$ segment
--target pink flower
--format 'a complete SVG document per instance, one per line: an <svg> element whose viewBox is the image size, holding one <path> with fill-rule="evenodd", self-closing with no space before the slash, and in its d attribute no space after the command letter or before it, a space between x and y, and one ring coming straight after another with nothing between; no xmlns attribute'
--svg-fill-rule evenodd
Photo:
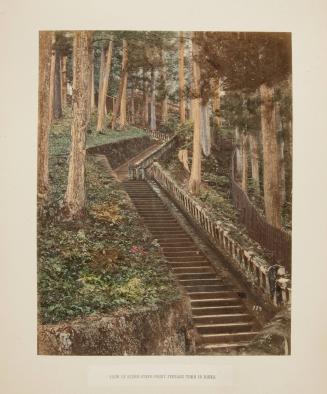
<svg viewBox="0 0 327 394"><path fill-rule="evenodd" d="M135 245L133 245L130 250L131 253L136 254L144 254L142 255L146 254L142 248Z"/></svg>

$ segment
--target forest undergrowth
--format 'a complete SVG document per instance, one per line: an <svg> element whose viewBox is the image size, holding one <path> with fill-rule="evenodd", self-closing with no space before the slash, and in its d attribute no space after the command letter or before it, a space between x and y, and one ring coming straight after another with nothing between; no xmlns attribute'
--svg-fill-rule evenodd
<svg viewBox="0 0 327 394"><path fill-rule="evenodd" d="M165 264L160 249L140 220L127 195L116 180L110 177L107 170L93 156L88 156L86 162L86 190L88 203L84 217L81 221L63 221L60 215L68 175L68 161L66 155L69 144L69 113L62 121L54 124L50 137L50 147L49 170L51 189L50 196L43 215L38 224L38 287L39 319L40 323L55 323L88 315L102 313L109 313L121 306L129 308L136 306L156 306L179 298L180 294L173 278ZM142 133L138 130L133 129L125 131L108 131L101 135L88 137L88 145L114 142L118 139L134 137Z"/></svg>
<svg viewBox="0 0 327 394"><path fill-rule="evenodd" d="M238 210L234 207L231 199L230 188L230 165L234 145L233 136L233 130L229 129L221 129L216 137L213 145L211 154L206 158L203 154L201 159L202 175L202 181L200 191L198 195L193 197L201 206L208 210L214 219L221 223L224 228L229 231L233 238L246 248L254 252L269 263L275 263L272 253L264 248L250 237L245 226L240 221ZM189 174L178 159L177 151L161 164L169 171L171 175L184 190L188 191ZM192 135L190 125L187 123L179 128L180 135L178 149L187 149L190 153L192 150ZM253 192L251 182L251 178L249 178L249 197L252 202L260 213L264 216L263 198L256 196ZM282 221L287 224L290 223L290 215L287 210ZM284 228L289 228L286 224Z"/></svg>

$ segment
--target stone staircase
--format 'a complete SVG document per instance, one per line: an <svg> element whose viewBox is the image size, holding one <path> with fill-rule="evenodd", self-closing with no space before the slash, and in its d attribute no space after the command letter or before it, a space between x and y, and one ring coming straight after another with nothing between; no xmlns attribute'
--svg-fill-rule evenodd
<svg viewBox="0 0 327 394"><path fill-rule="evenodd" d="M173 273L189 298L191 305L193 322L197 332L196 338L196 354L232 354L235 349L244 348L253 339L260 329L260 325L247 308L243 300L246 295L243 290L237 286L231 276L226 275L226 269L212 264L197 243L181 225L157 194L146 181L132 180L124 180L123 184L145 224L153 235L158 241Z"/></svg>

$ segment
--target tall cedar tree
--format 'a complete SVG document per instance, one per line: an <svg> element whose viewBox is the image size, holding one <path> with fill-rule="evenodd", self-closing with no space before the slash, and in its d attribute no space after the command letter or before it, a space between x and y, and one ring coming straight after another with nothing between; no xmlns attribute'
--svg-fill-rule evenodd
<svg viewBox="0 0 327 394"><path fill-rule="evenodd" d="M201 102L200 81L200 77L199 52L199 48L198 43L199 33L193 33L192 37L192 41L193 81L193 90L192 109L193 121L194 125L193 128L193 155L192 162L191 173L189 181L189 188L191 192L195 194L199 193L201 181L201 150L200 127L200 112Z"/></svg>
<svg viewBox="0 0 327 394"><path fill-rule="evenodd" d="M261 101L261 129L263 149L263 156L264 196L266 220L272 225L278 228L281 226L281 201L279 187L280 162L277 135L274 98L274 86L279 82L288 78L291 68L291 36L287 33L220 33L206 32L202 40L198 43L201 48L201 64L209 78L222 76L226 77L226 87L231 90L244 89L251 91L259 90ZM208 83L204 83L201 89L204 93L208 92Z"/></svg>
<svg viewBox="0 0 327 394"><path fill-rule="evenodd" d="M120 80L119 88L117 98L113 111L111 124L111 128L115 130L117 120L118 112L119 111L121 107L121 103L123 95L123 92L127 84L127 80L125 79L125 75L127 75L128 60L128 56L127 51L128 51L126 39L123 39L123 51L122 62Z"/></svg>
<svg viewBox="0 0 327 394"><path fill-rule="evenodd" d="M179 36L179 99L180 117L180 121L181 123L185 123L186 116L186 112L185 91L185 85L184 64L184 33L180 31Z"/></svg>
<svg viewBox="0 0 327 394"><path fill-rule="evenodd" d="M50 81L51 67L52 45L52 32L40 32L39 37L39 84L38 107L39 116L38 119L38 169L37 179L38 181L37 186L38 200L41 207L46 200L48 192L48 136L50 124Z"/></svg>
<svg viewBox="0 0 327 394"><path fill-rule="evenodd" d="M103 69L100 68L100 79L101 81L99 89L98 100L98 112L97 127L97 131L102 131L105 125L105 116L106 98L107 94L110 75L111 65L112 59L113 43L113 39L110 39L109 45L107 53L106 60L104 61L104 50L101 51L101 64ZM103 66L104 63L106 64Z"/></svg>
<svg viewBox="0 0 327 394"><path fill-rule="evenodd" d="M73 57L73 117L71 129L71 148L69 162L68 182L65 197L65 213L67 218L71 220L80 218L84 215L85 202L86 198L85 191L85 159L86 151L85 147L86 137L86 132L88 124L89 100L90 94L89 90L90 86L89 82L91 69L90 64L90 60L91 32L83 31L74 32Z"/></svg>

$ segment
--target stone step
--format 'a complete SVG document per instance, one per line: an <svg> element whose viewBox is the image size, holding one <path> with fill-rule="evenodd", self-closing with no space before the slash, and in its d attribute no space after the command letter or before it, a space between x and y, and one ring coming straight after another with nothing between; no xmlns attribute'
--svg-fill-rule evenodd
<svg viewBox="0 0 327 394"><path fill-rule="evenodd" d="M208 266L208 262L203 261L205 262L195 262L197 263L191 262L170 262L168 263L170 267L174 268L178 267L182 268L193 267L201 267Z"/></svg>
<svg viewBox="0 0 327 394"><path fill-rule="evenodd" d="M168 224L163 224L163 226L160 222L155 225L147 225L148 229L152 232L161 233L163 234L170 233L184 234L187 235L184 230L181 229L177 227L173 224L166 225Z"/></svg>
<svg viewBox="0 0 327 394"><path fill-rule="evenodd" d="M197 300L191 300L192 309L194 307L211 307L211 306L215 307L219 306L242 305L241 300L237 297L224 297L220 298L213 298L211 299L209 298Z"/></svg>
<svg viewBox="0 0 327 394"><path fill-rule="evenodd" d="M181 247L186 247L186 248L193 245L192 241L189 237L188 239L180 240L161 240L160 245L162 249L169 248L173 248L180 247L181 244L183 246Z"/></svg>
<svg viewBox="0 0 327 394"><path fill-rule="evenodd" d="M143 199L142 202L138 202L133 199L133 201L134 205L138 208L151 209L166 209L163 204L156 200L147 200Z"/></svg>
<svg viewBox="0 0 327 394"><path fill-rule="evenodd" d="M201 266L199 267L194 266L190 267L172 267L172 271L177 274L182 274L180 273L189 274L195 274L199 272L204 273L209 273L213 272L212 268L209 266Z"/></svg>
<svg viewBox="0 0 327 394"><path fill-rule="evenodd" d="M125 186L125 190L129 193L131 197L135 198L139 198L141 196L147 196L145 197L151 196L155 198L158 198L156 194L152 192L153 191L149 189L133 188L126 188Z"/></svg>
<svg viewBox="0 0 327 394"><path fill-rule="evenodd" d="M136 205L135 203L135 207L141 212L142 212L142 216L143 218L143 214L145 218L148 214L152 214L154 212L158 212L158 215L164 215L164 216L172 218L172 216L163 205L159 207L157 206L153 207L151 203L146 206L140 205Z"/></svg>
<svg viewBox="0 0 327 394"><path fill-rule="evenodd" d="M238 322L234 323L225 323L203 324L199 324L195 323L195 327L198 333L201 334L218 334L222 333L227 334L231 333L250 332L253 327L253 323L251 322Z"/></svg>
<svg viewBox="0 0 327 394"><path fill-rule="evenodd" d="M223 314L209 315L193 316L193 320L195 324L213 324L232 323L236 323L249 322L253 319L252 318L249 314L245 313L236 313L232 314Z"/></svg>
<svg viewBox="0 0 327 394"><path fill-rule="evenodd" d="M174 252L191 251L198 251L198 249L193 243L189 246L167 246L163 247L163 249L164 253L168 252Z"/></svg>
<svg viewBox="0 0 327 394"><path fill-rule="evenodd" d="M179 240L177 241L181 242L190 242L192 241L191 238L185 235L175 234L154 234L152 233L155 237L163 243L167 241L170 242Z"/></svg>
<svg viewBox="0 0 327 394"><path fill-rule="evenodd" d="M185 286L196 286L200 284L201 285L211 285L215 284L220 285L225 283L221 279L216 276L214 278L210 279L203 278L191 279L186 279L180 280L181 284Z"/></svg>
<svg viewBox="0 0 327 394"><path fill-rule="evenodd" d="M151 195L147 195L141 196L137 195L137 196L130 192L128 193L132 200L135 205L141 205L141 204L145 205L148 203L155 203L159 204L164 207L166 207L165 206L162 201L155 196Z"/></svg>
<svg viewBox="0 0 327 394"><path fill-rule="evenodd" d="M234 290L234 286L233 285L221 284L219 285L208 285L186 286L184 285L185 288L187 292L191 293L194 292L209 292L225 290L231 291Z"/></svg>
<svg viewBox="0 0 327 394"><path fill-rule="evenodd" d="M160 235L171 234L182 235L186 235L184 231L181 229L171 228L173 229L163 229L153 228L149 227L149 230L153 233Z"/></svg>
<svg viewBox="0 0 327 394"><path fill-rule="evenodd" d="M165 212L164 214L155 214L147 212L142 214L142 218L146 220L148 219L155 220L162 220L171 219L171 216Z"/></svg>
<svg viewBox="0 0 327 394"><path fill-rule="evenodd" d="M182 256L177 255L173 256L168 256L165 254L166 257L168 261L181 262L185 261L186 262L191 262L189 261L195 262L199 261L200 262L208 262L206 263L210 264L207 259L203 256L194 255Z"/></svg>
<svg viewBox="0 0 327 394"><path fill-rule="evenodd" d="M219 298L217 299L224 298L235 298L238 296L236 291L224 290L220 290L220 291L211 292L213 291L194 292L188 292L188 296L193 300L212 299Z"/></svg>
<svg viewBox="0 0 327 394"><path fill-rule="evenodd" d="M195 316L206 316L219 314L240 313L245 311L245 309L244 305L240 304L241 305L232 305L220 306L200 307L192 307L192 315Z"/></svg>
<svg viewBox="0 0 327 394"><path fill-rule="evenodd" d="M218 353L216 352L223 353L228 353L229 351L236 350L243 348L245 348L249 345L250 341L239 341L241 342L227 343L220 343L204 344L196 346L197 351L195 352L200 355L203 354Z"/></svg>
<svg viewBox="0 0 327 394"><path fill-rule="evenodd" d="M158 218L154 219L150 218L143 218L143 220L148 226L152 226L157 225L164 226L168 225L169 226L175 224L178 226L178 223L176 219L170 218L166 217L168 218L162 218L164 219Z"/></svg>
<svg viewBox="0 0 327 394"><path fill-rule="evenodd" d="M197 245L192 238L179 223L160 198L145 181L126 181L124 185L144 223L159 243L169 267L180 284L184 287L185 293L190 300L193 320L198 334L198 340L196 344L197 354L218 354L227 353L244 346L256 335L255 328L257 324L242 302L241 289L237 289L229 279L224 268L219 271L212 266L205 254Z"/></svg>
<svg viewBox="0 0 327 394"><path fill-rule="evenodd" d="M201 334L199 338L200 344L199 342L199 346L210 343L210 344L227 343L238 343L242 341L250 341L259 333L256 331L244 331L240 332L223 333L209 334Z"/></svg>
<svg viewBox="0 0 327 394"><path fill-rule="evenodd" d="M136 207L136 209L141 216L145 218L151 217L152 219L156 218L160 219L169 217L171 216L167 216L167 211L164 209L159 209L161 210L155 209L147 209Z"/></svg>
<svg viewBox="0 0 327 394"><path fill-rule="evenodd" d="M217 276L213 273L179 273L181 274L176 274L179 280L180 279L195 279L199 278L208 279L215 279L216 277Z"/></svg>
<svg viewBox="0 0 327 394"><path fill-rule="evenodd" d="M186 248L186 250L178 251L169 251L165 250L164 253L166 257L171 257L169 256L176 257L183 257L185 256L190 257L188 256L200 257L200 256L204 258L205 257L202 252L201 253L198 249L192 250L190 250Z"/></svg>

